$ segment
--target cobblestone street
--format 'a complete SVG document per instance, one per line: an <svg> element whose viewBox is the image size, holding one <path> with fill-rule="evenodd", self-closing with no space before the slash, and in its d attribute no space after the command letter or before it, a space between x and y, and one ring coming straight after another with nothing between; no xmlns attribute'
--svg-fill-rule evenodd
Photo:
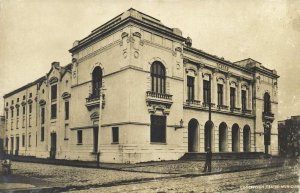
<svg viewBox="0 0 300 193"><path fill-rule="evenodd" d="M201 172L204 163L200 161L182 161L160 162L127 165L129 164L102 164L103 169L51 165L47 164L16 162L13 163L13 175L8 178L1 181L0 190L9 190L21 188L23 192L32 189L40 189L41 192L71 192L75 193L80 192L227 192L252 192L263 191L268 192L272 186L285 185L299 185L298 174L299 169L295 167L291 167L284 163L281 168L274 165L279 160L273 160L264 159L260 160L245 160L213 161L213 172L208 175ZM298 192L298 189L289 187L288 190L277 187L270 192L280 192L287 190L287 192Z"/></svg>
<svg viewBox="0 0 300 193"><path fill-rule="evenodd" d="M218 192L275 192L279 193L284 192L295 193L299 192L299 180L296 169L290 168L278 168L272 168L230 173L228 173L213 175L193 177L176 177L167 179L153 180L146 182L108 187L102 187L94 189L88 189L77 191L70 191L73 193L82 193L86 192L93 193L99 192L104 193L115 192L119 192L154 193L164 193L187 192L191 193L198 192L209 192L213 193Z"/></svg>

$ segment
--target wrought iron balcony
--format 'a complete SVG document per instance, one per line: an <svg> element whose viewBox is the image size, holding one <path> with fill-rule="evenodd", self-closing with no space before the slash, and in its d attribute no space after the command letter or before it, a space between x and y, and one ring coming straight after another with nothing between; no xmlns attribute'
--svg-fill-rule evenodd
<svg viewBox="0 0 300 193"><path fill-rule="evenodd" d="M193 105L200 106L201 104L202 103L198 100L191 99L187 99L186 102L187 105Z"/></svg>
<svg viewBox="0 0 300 193"><path fill-rule="evenodd" d="M86 104L85 104L88 109L91 110L91 109L99 107L100 103L100 93L99 95L95 95L91 94L87 99L86 97ZM102 94L102 108L104 108L105 102L105 96L106 95Z"/></svg>

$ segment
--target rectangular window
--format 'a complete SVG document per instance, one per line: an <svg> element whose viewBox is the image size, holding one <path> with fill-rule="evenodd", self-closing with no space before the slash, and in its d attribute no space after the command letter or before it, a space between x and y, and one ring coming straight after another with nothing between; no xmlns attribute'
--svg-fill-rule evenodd
<svg viewBox="0 0 300 193"><path fill-rule="evenodd" d="M30 114L28 121L29 128L30 127L32 126L32 118Z"/></svg>
<svg viewBox="0 0 300 193"><path fill-rule="evenodd" d="M57 98L57 85L55 84L56 85L52 85L51 88L51 100L56 100Z"/></svg>
<svg viewBox="0 0 300 193"><path fill-rule="evenodd" d="M45 122L45 109L43 106L41 109L41 124L44 124Z"/></svg>
<svg viewBox="0 0 300 193"><path fill-rule="evenodd" d="M29 96L30 99L32 97L32 93L30 93Z"/></svg>
<svg viewBox="0 0 300 193"><path fill-rule="evenodd" d="M8 102L6 102L6 106L8 106Z"/></svg>
<svg viewBox="0 0 300 193"><path fill-rule="evenodd" d="M114 143L118 143L119 141L119 127L112 127L112 142Z"/></svg>
<svg viewBox="0 0 300 193"><path fill-rule="evenodd" d="M64 139L68 139L68 137L69 125L67 124L65 124L65 126L64 130L65 128L64 133Z"/></svg>
<svg viewBox="0 0 300 193"><path fill-rule="evenodd" d="M83 140L82 130L77 130L77 144L82 144L82 140L83 142L82 138Z"/></svg>
<svg viewBox="0 0 300 193"><path fill-rule="evenodd" d="M25 147L25 134L23 134L22 137L22 147Z"/></svg>
<svg viewBox="0 0 300 193"><path fill-rule="evenodd" d="M6 111L5 119L8 119L8 111Z"/></svg>
<svg viewBox="0 0 300 193"><path fill-rule="evenodd" d="M17 117L16 123L16 127L18 130L19 126L18 128L19 123L19 119Z"/></svg>
<svg viewBox="0 0 300 193"><path fill-rule="evenodd" d="M41 127L41 141L44 141L44 127Z"/></svg>
<svg viewBox="0 0 300 193"><path fill-rule="evenodd" d="M69 120L69 101L65 101L65 120Z"/></svg>
<svg viewBox="0 0 300 193"><path fill-rule="evenodd" d="M51 107L51 119L56 119L57 111L57 104L52 104Z"/></svg>
<svg viewBox="0 0 300 193"><path fill-rule="evenodd" d="M194 99L194 79L196 78L189 76L187 76L187 85L188 99L189 101L193 101Z"/></svg>
<svg viewBox="0 0 300 193"><path fill-rule="evenodd" d="M235 91L236 89L232 87L230 87L230 108L235 108Z"/></svg>
<svg viewBox="0 0 300 193"><path fill-rule="evenodd" d="M11 147L10 151L12 152L14 149L14 137L11 137L10 142L11 140L11 145L10 143Z"/></svg>
<svg viewBox="0 0 300 193"><path fill-rule="evenodd" d="M210 101L210 92L211 94L210 87L210 81L204 80L203 81L203 102L205 103L209 103Z"/></svg>
<svg viewBox="0 0 300 193"><path fill-rule="evenodd" d="M17 98L17 102L19 102L19 98Z"/></svg>
<svg viewBox="0 0 300 193"><path fill-rule="evenodd" d="M242 99L241 98L242 101L242 111L245 111L246 109L246 90L242 90L242 97L241 95Z"/></svg>
<svg viewBox="0 0 300 193"><path fill-rule="evenodd" d="M17 108L17 116L19 116L19 108Z"/></svg>
<svg viewBox="0 0 300 193"><path fill-rule="evenodd" d="M29 104L29 113L32 113L32 104Z"/></svg>
<svg viewBox="0 0 300 193"><path fill-rule="evenodd" d="M25 115L26 109L25 105L24 107L23 105L23 115Z"/></svg>
<svg viewBox="0 0 300 193"><path fill-rule="evenodd" d="M14 103L13 99L11 102L12 106Z"/></svg>
<svg viewBox="0 0 300 193"><path fill-rule="evenodd" d="M25 100L25 95L23 95L23 100Z"/></svg>
<svg viewBox="0 0 300 193"><path fill-rule="evenodd" d="M6 136L5 147L8 148L9 138L7 137Z"/></svg>
<svg viewBox="0 0 300 193"><path fill-rule="evenodd" d="M11 118L13 118L14 112L12 108L11 111Z"/></svg>
<svg viewBox="0 0 300 193"><path fill-rule="evenodd" d="M218 105L223 105L223 85L222 84L218 84L218 89L217 87L218 91Z"/></svg>
<svg viewBox="0 0 300 193"><path fill-rule="evenodd" d="M29 134L28 141L28 147L31 147L31 134Z"/></svg>
<svg viewBox="0 0 300 193"><path fill-rule="evenodd" d="M5 144L6 150L8 147L8 142L9 140L7 136L5 140Z"/></svg>
<svg viewBox="0 0 300 193"><path fill-rule="evenodd" d="M22 124L23 129L25 126L25 117L23 115Z"/></svg>
<svg viewBox="0 0 300 193"><path fill-rule="evenodd" d="M161 116L151 115L151 135L150 133L151 142L155 142L164 143L166 142L166 118L165 116Z"/></svg>

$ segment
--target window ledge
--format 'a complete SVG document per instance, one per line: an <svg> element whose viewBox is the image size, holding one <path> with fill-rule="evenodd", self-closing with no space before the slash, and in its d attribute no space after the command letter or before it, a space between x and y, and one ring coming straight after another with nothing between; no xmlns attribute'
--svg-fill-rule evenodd
<svg viewBox="0 0 300 193"><path fill-rule="evenodd" d="M113 142L110 144L119 144L119 142Z"/></svg>
<svg viewBox="0 0 300 193"><path fill-rule="evenodd" d="M167 143L165 142L150 142L150 144L155 145L167 145Z"/></svg>
<svg viewBox="0 0 300 193"><path fill-rule="evenodd" d="M69 138L64 138L64 140L69 140Z"/></svg>
<svg viewBox="0 0 300 193"><path fill-rule="evenodd" d="M81 143L77 143L77 145L84 145Z"/></svg>

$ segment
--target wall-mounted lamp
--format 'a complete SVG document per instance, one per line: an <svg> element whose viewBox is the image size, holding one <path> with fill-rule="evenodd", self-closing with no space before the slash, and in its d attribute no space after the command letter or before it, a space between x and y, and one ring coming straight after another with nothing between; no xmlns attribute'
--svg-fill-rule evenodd
<svg viewBox="0 0 300 193"><path fill-rule="evenodd" d="M182 128L184 128L183 125L183 120L181 119L179 123L180 123L180 125L176 125L174 126L175 130Z"/></svg>

